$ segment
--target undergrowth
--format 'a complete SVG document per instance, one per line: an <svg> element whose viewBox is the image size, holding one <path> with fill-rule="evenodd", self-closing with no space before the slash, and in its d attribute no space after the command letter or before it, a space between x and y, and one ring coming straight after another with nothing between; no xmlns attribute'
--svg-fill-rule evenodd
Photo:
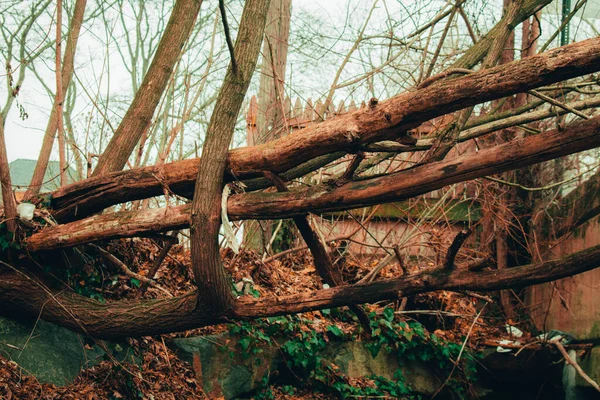
<svg viewBox="0 0 600 400"><path fill-rule="evenodd" d="M355 341L360 340L355 332L346 332L334 323L316 330L313 322L300 316L294 315L238 323L231 326L230 332L236 336L244 358L257 357L265 345L278 346L282 353L282 357L290 373L295 379L294 385L285 384L279 387L279 391L294 393L295 385L344 398L389 398L418 399L422 396L411 388L409 381L400 367L395 372L392 379L381 376L369 376L364 379L353 379L346 375L340 367L327 360L324 354L331 341ZM401 365L403 361L419 360L442 382L450 376L443 389L450 397L463 399L468 398L472 383L475 381L475 361L472 355L464 352L461 359L457 361L461 345L444 341L426 330L419 322L411 320L405 321L395 315L393 309L388 307L379 315L373 312L369 315L370 319L370 338L363 340L373 359L383 352L396 355ZM269 373L262 378L262 387L253 398L259 399L274 399Z"/></svg>

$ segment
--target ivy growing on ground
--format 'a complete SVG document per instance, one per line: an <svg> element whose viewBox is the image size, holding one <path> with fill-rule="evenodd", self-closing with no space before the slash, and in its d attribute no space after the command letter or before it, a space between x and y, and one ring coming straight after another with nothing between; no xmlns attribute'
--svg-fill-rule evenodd
<svg viewBox="0 0 600 400"><path fill-rule="evenodd" d="M15 239L13 233L9 232L7 228L6 223L0 223L0 254L5 255L10 249L17 250L17 251L21 249L19 242Z"/></svg>
<svg viewBox="0 0 600 400"><path fill-rule="evenodd" d="M250 322L241 322L231 326L230 332L238 337L238 341L244 359L260 354L264 345L276 345L281 349L284 360L293 375L300 380L299 384L310 387L314 390L337 395L342 398L369 397L386 396L409 399L420 398L409 385L401 369L396 370L393 380L378 376L365 377L372 380L372 387L357 387L352 385L350 379L335 365L326 361L322 355L331 340L345 341L356 340L355 335L346 333L336 325L329 325L320 331L315 330L312 321L297 315L263 319ZM370 313L371 338L366 341L366 346L374 358L382 352L396 354L400 360L421 360L443 381L451 373L462 345L444 341L429 332L417 321L405 321L396 316L392 308L385 308L382 314ZM475 379L475 360L465 352L446 385L445 389L454 394L455 398L466 398L469 386ZM261 389L255 398L260 399L270 399L274 397L269 387L269 377L267 373L263 378ZM344 312L337 309L333 313L351 319L349 312ZM294 387L286 386L286 391L290 391Z"/></svg>

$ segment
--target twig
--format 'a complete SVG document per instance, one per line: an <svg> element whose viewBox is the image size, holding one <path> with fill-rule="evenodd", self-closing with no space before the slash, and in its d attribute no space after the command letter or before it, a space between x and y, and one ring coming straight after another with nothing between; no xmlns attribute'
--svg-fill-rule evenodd
<svg viewBox="0 0 600 400"><path fill-rule="evenodd" d="M531 90L526 92L534 96L551 104L564 109L586 120L590 119L590 117L583 113L551 97L545 95L534 90Z"/></svg>
<svg viewBox="0 0 600 400"><path fill-rule="evenodd" d="M165 353L165 357L169 367L169 369L172 369L171 363L170 362L168 350L163 336L161 336L161 340L163 345L163 348Z"/></svg>
<svg viewBox="0 0 600 400"><path fill-rule="evenodd" d="M444 264L444 268L449 269L454 269L455 265L454 264L455 259L458 252L467 238L469 237L472 231L469 229L464 229L459 232L454 239L447 252Z"/></svg>
<svg viewBox="0 0 600 400"><path fill-rule="evenodd" d="M487 302L488 303L494 303L494 300L488 296L482 295L478 293L471 291L467 291L469 290L465 291L464 290L464 294L470 296Z"/></svg>
<svg viewBox="0 0 600 400"><path fill-rule="evenodd" d="M492 347L496 347L500 346L507 349L521 349L524 347L531 348L536 350L540 349L545 346L545 343L540 341L536 341L524 344L508 343L501 344L498 340L485 340L483 343L484 346ZM595 345L592 343L576 343L574 344L569 344L563 347L570 349L590 350Z"/></svg>
<svg viewBox="0 0 600 400"><path fill-rule="evenodd" d="M145 283L156 288L160 290L166 294L170 297L174 296L167 290L158 284L153 280L139 274L135 273L128 268L123 262L109 252L94 244L90 244L88 245L94 248L104 257L111 262L117 266L121 268L124 273L131 278L136 279L143 283Z"/></svg>
<svg viewBox="0 0 600 400"><path fill-rule="evenodd" d="M372 282L380 271L392 262L396 257L395 253L394 255L389 255L382 259L377 265L377 266L370 271L362 278L357 282L359 284Z"/></svg>
<svg viewBox="0 0 600 400"><path fill-rule="evenodd" d="M468 69L460 68L450 68L436 75L430 77L424 80L416 89L422 89L429 86L435 82L439 80L447 77L454 74L470 74L474 72L474 71Z"/></svg>
<svg viewBox="0 0 600 400"><path fill-rule="evenodd" d="M564 347L559 341L559 339L554 339L549 341L551 343L555 345L561 353L565 360L565 362L571 365L583 379L599 392L600 392L600 386L585 373L575 360L570 357Z"/></svg>
<svg viewBox="0 0 600 400"><path fill-rule="evenodd" d="M401 269L403 273L403 276L407 276L408 275L408 271L403 261L400 251L400 247L397 245L393 247L394 253Z"/></svg>
<svg viewBox="0 0 600 400"><path fill-rule="evenodd" d="M352 180L353 176L354 176L355 172L360 165L360 164L365 157L365 155L362 151L358 151L360 152L357 152L352 160L348 166L346 170L340 178L340 181L345 182L343 181L348 181Z"/></svg>
<svg viewBox="0 0 600 400"><path fill-rule="evenodd" d="M164 237L165 241L164 245L156 259L154 261L152 267L151 267L147 276L148 279L153 280L157 272L173 245L177 243L177 239L178 231L175 231L169 236ZM140 290L143 294L146 291L149 284L145 282L140 286ZM173 240L165 240L167 239L175 239Z"/></svg>
<svg viewBox="0 0 600 400"><path fill-rule="evenodd" d="M487 302L481 309L473 321L466 336L464 340L457 358L450 373L447 378L437 391L432 395L431 399L435 398L438 393L443 389L450 379L453 373L458 365L467 342L474 327L485 308L487 304Z"/></svg>
<svg viewBox="0 0 600 400"><path fill-rule="evenodd" d="M237 64L234 53L234 47L231 39L229 27L226 16L226 12L224 2L224 0L219 0L219 7L222 19L223 26L226 40L230 55L231 59L232 69L234 75L237 75Z"/></svg>

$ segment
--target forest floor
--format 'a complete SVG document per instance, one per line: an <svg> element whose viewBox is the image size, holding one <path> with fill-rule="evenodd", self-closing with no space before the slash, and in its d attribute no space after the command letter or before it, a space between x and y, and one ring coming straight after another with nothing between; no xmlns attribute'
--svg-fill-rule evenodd
<svg viewBox="0 0 600 400"><path fill-rule="evenodd" d="M0 399L127 399L131 398L164 399L205 399L193 365L179 359L164 343L171 338L214 334L230 330L229 323L196 329L189 331L159 336L128 339L128 343L143 358L140 365L106 360L98 365L84 370L72 384L63 387L39 383L35 378L24 373L17 364L0 357ZM439 291L407 299L402 317L419 322L442 340L462 344L467 337L466 345L470 348L480 348L498 340L510 338L505 328L506 320L496 302L486 305L484 312L479 313L485 301L473 295ZM322 288L310 256L305 252L298 252L264 263L256 253L244 252L237 255L226 249L222 254L225 265L235 282L242 282L243 277L252 279L254 296L286 295L305 292ZM66 280L76 291L85 292L109 302L129 298L155 298L165 296L163 291L151 286L142 294L139 281L128 276L115 265L107 265L99 254L69 276ZM176 244L164 260L155 277L156 283L173 295L180 295L193 289L189 252ZM133 271L141 275L146 275L160 251L160 246L153 239L122 239L103 246L119 258ZM377 264L377 258L359 260L354 257L346 257L341 261L346 282L356 282ZM271 393L274 399L324 399L337 397L317 393L309 387L295 389L293 396L281 388L272 386ZM330 322L347 334L359 336L363 334L357 323L347 322L332 318ZM378 279L402 276L402 270L397 263L392 263L380 272ZM387 306L398 310L402 302L380 302L366 307L368 312L380 313ZM329 318L321 313L306 313L302 317L309 320ZM407 268L415 270L429 266L412 265ZM354 384L369 385L368 380ZM525 336L520 342L528 342Z"/></svg>

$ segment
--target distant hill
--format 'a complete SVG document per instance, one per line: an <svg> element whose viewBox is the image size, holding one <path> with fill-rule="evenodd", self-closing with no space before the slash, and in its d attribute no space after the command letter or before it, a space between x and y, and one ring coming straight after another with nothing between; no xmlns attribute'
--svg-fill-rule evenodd
<svg viewBox="0 0 600 400"><path fill-rule="evenodd" d="M17 193L26 191L29 184L30 184L37 161L28 159L18 159L9 163L10 174L13 188ZM41 192L50 192L56 190L60 185L60 166L58 161L50 161L44 177ZM69 167L66 172L67 182L70 183L77 181L77 174L75 170Z"/></svg>

